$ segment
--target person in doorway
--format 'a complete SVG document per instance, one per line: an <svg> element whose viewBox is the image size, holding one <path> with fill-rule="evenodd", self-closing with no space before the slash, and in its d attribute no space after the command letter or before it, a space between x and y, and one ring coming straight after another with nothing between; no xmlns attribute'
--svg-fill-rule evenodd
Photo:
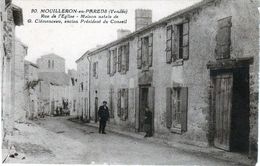
<svg viewBox="0 0 260 166"><path fill-rule="evenodd" d="M146 134L144 137L151 137L153 136L152 129L152 113L148 106L146 106L145 109L145 114L144 127Z"/></svg>
<svg viewBox="0 0 260 166"><path fill-rule="evenodd" d="M109 110L107 106L107 102L105 101L103 101L103 105L99 107L98 113L99 119L99 133L106 134L105 130L106 124L107 120L108 122L109 116Z"/></svg>

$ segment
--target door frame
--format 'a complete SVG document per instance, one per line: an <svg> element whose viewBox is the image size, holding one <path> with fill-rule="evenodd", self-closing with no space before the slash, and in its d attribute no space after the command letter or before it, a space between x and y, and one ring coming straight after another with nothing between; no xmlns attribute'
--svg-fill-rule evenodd
<svg viewBox="0 0 260 166"><path fill-rule="evenodd" d="M154 88L154 87L149 84L146 85L139 85L138 90L138 105L137 110L138 108L137 112L138 111L136 118L138 117L138 119L136 119L138 122L138 127L137 131L140 132L140 115L142 106L141 108L140 104L141 106L141 96L142 92L141 94L142 89L147 88L148 92L147 97L147 103L149 107L151 106L149 105L153 104L152 108L149 109L151 109L152 115L152 131L154 134L154 104L155 98L154 94L148 94L151 93L151 89ZM150 100L149 102L150 97L153 98L153 103L148 103L150 102ZM153 93L155 93L154 90ZM148 96L151 95L153 96Z"/></svg>

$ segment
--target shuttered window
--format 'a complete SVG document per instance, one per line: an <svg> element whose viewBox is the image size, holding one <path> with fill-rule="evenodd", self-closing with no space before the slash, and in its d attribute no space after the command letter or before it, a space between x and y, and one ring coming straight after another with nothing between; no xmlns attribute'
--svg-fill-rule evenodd
<svg viewBox="0 0 260 166"><path fill-rule="evenodd" d="M113 74L117 73L116 72L117 64L117 48L113 50L113 65L112 63L113 69Z"/></svg>
<svg viewBox="0 0 260 166"><path fill-rule="evenodd" d="M98 78L98 71L97 73L98 66L98 62L94 62L93 65L93 77Z"/></svg>
<svg viewBox="0 0 260 166"><path fill-rule="evenodd" d="M171 63L172 61L172 25L171 25L167 27L166 40L166 63Z"/></svg>
<svg viewBox="0 0 260 166"><path fill-rule="evenodd" d="M171 25L166 28L166 63L170 63L180 59L187 60L188 60L189 56L189 23L187 22L184 23L176 25Z"/></svg>
<svg viewBox="0 0 260 166"><path fill-rule="evenodd" d="M114 108L115 110L114 105L114 91L112 87L109 91L109 104L110 110L109 108L110 114L109 118L110 116L110 118L114 118Z"/></svg>
<svg viewBox="0 0 260 166"><path fill-rule="evenodd" d="M118 56L118 72L120 72L122 74L126 74L126 73L129 69L129 43L122 45L119 47Z"/></svg>
<svg viewBox="0 0 260 166"><path fill-rule="evenodd" d="M107 74L109 74L110 76L111 71L110 71L111 57L111 52L112 51L108 50L107 59Z"/></svg>
<svg viewBox="0 0 260 166"><path fill-rule="evenodd" d="M152 33L148 35L143 37L139 37L138 40L137 60L137 68L140 69L146 69L150 67L152 67L153 59L153 35Z"/></svg>
<svg viewBox="0 0 260 166"><path fill-rule="evenodd" d="M218 21L218 28L216 38L216 42L215 57L217 60L220 59L225 59L230 58L230 54L231 38L231 31L232 23L231 21L232 17L228 17L223 19L222 19Z"/></svg>
<svg viewBox="0 0 260 166"><path fill-rule="evenodd" d="M118 92L118 107L117 114L120 119L124 121L128 119L128 106L129 94L128 89L119 89Z"/></svg>
<svg viewBox="0 0 260 166"><path fill-rule="evenodd" d="M187 131L187 121L188 101L188 88L186 87L176 87L172 88L167 88L166 91L166 127L170 129L175 132L180 133Z"/></svg>

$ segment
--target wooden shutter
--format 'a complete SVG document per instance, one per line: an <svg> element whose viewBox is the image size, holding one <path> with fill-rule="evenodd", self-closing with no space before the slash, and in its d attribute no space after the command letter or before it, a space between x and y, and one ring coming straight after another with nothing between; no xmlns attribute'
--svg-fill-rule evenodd
<svg viewBox="0 0 260 166"><path fill-rule="evenodd" d="M188 60L189 58L189 22L187 22L183 24L183 44L182 48L183 54L183 60Z"/></svg>
<svg viewBox="0 0 260 166"><path fill-rule="evenodd" d="M180 92L181 106L180 104L181 110L181 128L182 132L188 131L187 130L187 119L188 103L188 88L186 87L182 87Z"/></svg>
<svg viewBox="0 0 260 166"><path fill-rule="evenodd" d="M119 89L118 92L117 105L117 114L119 118L121 115L121 89Z"/></svg>
<svg viewBox="0 0 260 166"><path fill-rule="evenodd" d="M135 88L135 129L137 133L139 130L139 107L140 109L139 104L139 99L140 95L139 97L140 88L136 87L138 88Z"/></svg>
<svg viewBox="0 0 260 166"><path fill-rule="evenodd" d="M173 26L172 41L173 39L172 44L172 61L176 61L178 59L179 55L179 37L178 26L176 25Z"/></svg>
<svg viewBox="0 0 260 166"><path fill-rule="evenodd" d="M152 131L154 131L154 113L155 115L154 110L154 104L155 92L155 88L153 87L149 87L148 92L148 105L152 113Z"/></svg>
<svg viewBox="0 0 260 166"><path fill-rule="evenodd" d="M171 25L167 27L166 36L166 63L171 63L172 61L172 25Z"/></svg>
<svg viewBox="0 0 260 166"><path fill-rule="evenodd" d="M126 56L125 54L126 58L125 56L126 64L125 62L126 66L125 70L128 71L129 69L129 55L130 57L129 50L130 50L129 47L129 43L127 43L126 48Z"/></svg>
<svg viewBox="0 0 260 166"><path fill-rule="evenodd" d="M109 95L109 103L110 109L109 107L110 113L110 118L114 118L114 114L113 101L113 88L110 88Z"/></svg>
<svg viewBox="0 0 260 166"><path fill-rule="evenodd" d="M153 62L153 34L151 34L153 33L149 34L148 46L149 46L148 51L148 61L149 67L151 67Z"/></svg>
<svg viewBox="0 0 260 166"><path fill-rule="evenodd" d="M128 89L125 89L124 94L125 105L124 112L124 120L128 119L128 103L129 95L128 97L129 92L128 94Z"/></svg>
<svg viewBox="0 0 260 166"><path fill-rule="evenodd" d="M111 52L112 51L108 50L107 61L107 74L110 74L110 70L111 58Z"/></svg>
<svg viewBox="0 0 260 166"><path fill-rule="evenodd" d="M93 77L97 76L96 75L96 62L94 62L93 65Z"/></svg>
<svg viewBox="0 0 260 166"><path fill-rule="evenodd" d="M227 17L229 18L225 18L218 21L218 28L216 37L216 41L215 58L218 59L223 59L230 58L230 54L231 38L231 25L232 27L231 17Z"/></svg>
<svg viewBox="0 0 260 166"><path fill-rule="evenodd" d="M122 46L120 46L118 50L118 72L121 72L122 66Z"/></svg>
<svg viewBox="0 0 260 166"><path fill-rule="evenodd" d="M166 87L166 127L170 129L172 125L172 88L168 87L167 89Z"/></svg>
<svg viewBox="0 0 260 166"><path fill-rule="evenodd" d="M117 64L117 49L114 49L113 52L113 74L117 73L116 72Z"/></svg>
<svg viewBox="0 0 260 166"><path fill-rule="evenodd" d="M140 36L138 39L138 43L137 58L137 68L140 69L141 69L142 65L142 48L141 50L142 46L142 42Z"/></svg>

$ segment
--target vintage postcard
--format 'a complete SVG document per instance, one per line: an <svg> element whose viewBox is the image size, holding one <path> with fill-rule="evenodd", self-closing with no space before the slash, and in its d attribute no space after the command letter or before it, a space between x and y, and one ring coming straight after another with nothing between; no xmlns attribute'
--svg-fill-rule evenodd
<svg viewBox="0 0 260 166"><path fill-rule="evenodd" d="M256 165L258 153L258 134L259 38L259 0L251 0L109 0L1 0L0 21L1 83L1 113L2 163L31 164L81 164L112 165Z"/></svg>

